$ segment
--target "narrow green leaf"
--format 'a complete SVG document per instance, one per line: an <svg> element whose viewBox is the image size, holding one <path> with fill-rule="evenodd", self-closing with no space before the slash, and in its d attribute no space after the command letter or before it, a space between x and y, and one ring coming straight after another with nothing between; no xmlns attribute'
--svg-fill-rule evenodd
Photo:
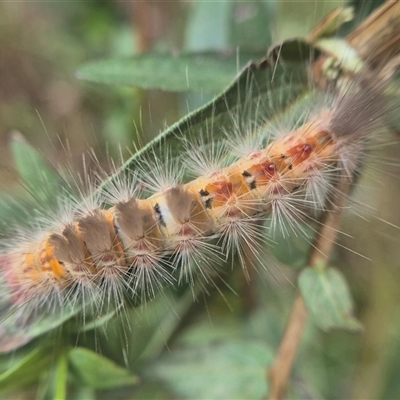
<svg viewBox="0 0 400 400"><path fill-rule="evenodd" d="M23 387L34 383L44 371L46 371L54 361L55 354L46 346L38 347L29 353L17 363L14 364L7 370L0 375L0 391L3 392L19 389Z"/></svg>
<svg viewBox="0 0 400 400"><path fill-rule="evenodd" d="M268 387L266 377L266 372L273 360L272 351L262 343L253 341L226 341L200 346L177 349L151 365L147 370L147 375L152 378L161 379L176 396L189 399L234 399L264 399L268 392Z"/></svg>
<svg viewBox="0 0 400 400"><path fill-rule="evenodd" d="M58 400L62 400L66 399L67 391L68 366L68 361L67 356L64 351L60 356L57 363L54 380L54 398Z"/></svg>
<svg viewBox="0 0 400 400"><path fill-rule="evenodd" d="M342 328L354 331L360 330L362 325L352 316L353 306L352 299L346 281L340 272L331 268L306 268L301 274L299 280L299 286L309 311L314 322L322 329L327 330L334 328Z"/></svg>
<svg viewBox="0 0 400 400"><path fill-rule="evenodd" d="M137 384L139 380L138 376L133 375L126 369L116 364L112 361L88 349L78 347L69 351L69 360L73 367L79 380L86 385L96 389L104 389L115 388L120 386L133 385Z"/></svg>
<svg viewBox="0 0 400 400"><path fill-rule="evenodd" d="M258 60L265 54L261 53L242 53L238 55L234 52L224 53L204 53L182 54L177 56L153 53L134 56L128 58L114 59L92 62L84 65L76 72L76 76L80 79L107 84L136 86L147 89L159 89L173 91L196 91L218 93L231 82L239 70L250 60Z"/></svg>

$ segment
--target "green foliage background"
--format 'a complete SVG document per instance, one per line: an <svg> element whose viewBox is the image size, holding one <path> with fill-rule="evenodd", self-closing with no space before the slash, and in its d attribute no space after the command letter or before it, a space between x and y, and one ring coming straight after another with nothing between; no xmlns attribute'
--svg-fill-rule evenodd
<svg viewBox="0 0 400 400"><path fill-rule="evenodd" d="M93 148L106 168L108 156L118 156L120 145L125 158L133 148L149 141L168 125L208 102L231 82L237 71L236 48L240 49L240 67L249 59L258 60L271 44L290 37L305 35L318 19L343 2L271 2L267 1L229 2L122 2L100 1L78 3L65 1L54 3L0 3L0 149L2 194L22 192L14 168L23 175L23 167L17 166L20 144L10 132L16 129L22 132L32 146L24 144L23 154L46 159L57 169L63 169L68 160L73 169L79 169L81 153ZM82 321L78 317L56 332L32 342L20 350L0 358L0 388L8 398L119 398L123 399L218 398L264 398L268 391L266 373L274 358L296 291L299 265L303 267L308 241L277 238L274 253L282 262L268 257L269 272L247 284L239 268L227 269L225 274L233 291L218 283L221 293L211 287L194 302L191 290L171 290L148 304L128 311L126 318L113 318L105 325L95 319L78 334ZM316 317L308 325L288 393L288 398L400 398L399 360L400 356L400 314L398 230L385 222L400 226L396 204L399 192L398 171L384 165L368 167L354 194L361 201L378 210L374 219L364 210L349 211L342 228L349 236L342 235L335 257L335 268L322 272L305 270L300 281L301 288L311 284L323 294L313 301ZM134 56L143 55L130 63L109 66L106 79L90 70L94 60ZM93 82L113 82L134 70L141 71L142 88L91 83L76 79L89 76ZM190 59L162 60L155 52L178 54L182 51L220 52L220 58ZM188 64L195 73L189 80L189 90L172 84L173 71L180 75ZM342 321L354 307L355 316L364 328L361 333L350 321L347 330L325 330L332 326L343 326ZM339 320L318 319L340 303ZM394 146L382 155L388 160L397 157L399 148ZM323 295L331 291L339 298L333 301ZM167 81L158 81L163 64ZM161 91L164 85L177 91ZM23 177L33 185L34 177Z"/></svg>

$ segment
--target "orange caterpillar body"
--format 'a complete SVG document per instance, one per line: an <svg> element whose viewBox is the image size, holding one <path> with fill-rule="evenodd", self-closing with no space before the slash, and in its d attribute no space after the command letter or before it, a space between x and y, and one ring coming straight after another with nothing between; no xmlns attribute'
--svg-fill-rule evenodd
<svg viewBox="0 0 400 400"><path fill-rule="evenodd" d="M61 232L52 232L39 243L32 243L30 248L22 248L9 256L8 275L14 286L15 301L29 301L30 284L34 293L38 292L35 286L47 288L45 282L49 282L61 292L77 282L87 284L99 284L104 275L109 273L124 276L129 286L134 279L136 269L150 269L163 260L186 247L190 250L190 241L206 240L222 231L226 225L245 219L251 220L254 216L267 215L271 212L271 201L304 190L308 180L318 169L333 167L337 160L335 142L331 133L323 129L317 119L307 123L292 133L270 144L266 149L257 151L229 166L207 176L200 177L191 182L167 189L146 199L129 198L116 204L108 210L94 210L65 226Z"/></svg>

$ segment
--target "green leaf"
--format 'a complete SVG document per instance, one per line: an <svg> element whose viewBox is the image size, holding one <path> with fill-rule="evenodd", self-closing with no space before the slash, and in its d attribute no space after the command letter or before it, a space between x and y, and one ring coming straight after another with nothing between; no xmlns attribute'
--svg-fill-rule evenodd
<svg viewBox="0 0 400 400"><path fill-rule="evenodd" d="M74 400L97 400L95 389L91 388L87 386L79 386L81 387L76 387L74 388L73 397Z"/></svg>
<svg viewBox="0 0 400 400"><path fill-rule="evenodd" d="M243 335L243 328L240 319L236 316L229 314L228 316L224 315L220 315L211 324L209 316L198 322L193 324L185 329L179 336L174 343L185 346L197 346L206 344L220 340L233 340L240 339Z"/></svg>
<svg viewBox="0 0 400 400"><path fill-rule="evenodd" d="M166 389L163 385L154 382L148 381L150 382L145 382L138 388L133 393L129 393L129 397L126 397L132 400L174 400L174 397L168 393Z"/></svg>
<svg viewBox="0 0 400 400"><path fill-rule="evenodd" d="M18 389L36 382L41 374L49 368L54 361L55 357L55 353L46 346L42 346L36 348L16 363L0 375L0 391L2 392L14 390Z"/></svg>
<svg viewBox="0 0 400 400"><path fill-rule="evenodd" d="M278 260L286 265L296 269L302 268L306 265L311 241L315 231L309 226L303 226L301 234L296 235L291 232L286 232L277 229L272 236L273 243L270 247L270 251Z"/></svg>
<svg viewBox="0 0 400 400"><path fill-rule="evenodd" d="M241 53L231 52L223 54L210 52L206 53L183 54L176 56L165 54L150 53L126 58L105 60L89 63L83 66L76 72L76 76L80 79L107 84L136 86L147 89L159 89L173 91L196 91L218 93L232 81L239 69L250 60L258 60L265 54L261 53Z"/></svg>
<svg viewBox="0 0 400 400"><path fill-rule="evenodd" d="M58 359L54 378L54 397L58 400L63 400L67 398L67 390L68 368L68 361L67 357L65 353L62 353Z"/></svg>
<svg viewBox="0 0 400 400"><path fill-rule="evenodd" d="M277 7L275 3L268 1L261 2L249 1L243 1L239 2L232 2L232 12L233 18L231 18L231 32L230 45L235 48L256 49L264 49L271 45L271 33L273 30L273 25L277 15Z"/></svg>
<svg viewBox="0 0 400 400"><path fill-rule="evenodd" d="M350 330L357 331L361 329L360 323L352 316L353 306L352 299L346 281L339 271L331 268L306 268L301 274L299 280L299 286L309 311L314 322L322 329L327 330L334 328L342 328Z"/></svg>
<svg viewBox="0 0 400 400"><path fill-rule="evenodd" d="M229 43L230 24L233 3L224 1L212 2L205 0L200 0L193 3L189 13L187 27L185 34L185 43L184 48L189 51L220 50L228 47Z"/></svg>
<svg viewBox="0 0 400 400"><path fill-rule="evenodd" d="M153 303L154 310L146 312L147 316L151 313L156 317L156 323L155 328L152 333L146 336L146 343L142 347L142 351L138 360L138 363L152 359L159 355L165 347L166 341L171 337L194 302L197 295L199 295L201 289L200 285L196 285L189 290L188 290L178 299L174 302L173 312L171 312L169 303L165 301L167 298L164 293L161 299ZM154 308L158 304L162 313L158 314ZM162 306L165 309L161 309Z"/></svg>
<svg viewBox="0 0 400 400"><path fill-rule="evenodd" d="M195 300L195 294L200 292L196 286L185 291L182 287L182 295L178 296L175 288L171 290L164 290L163 295L157 297L147 304L139 308L130 308L126 305L117 310L116 317L105 323L102 317L97 321L89 321L90 328L95 330L89 333L86 324L82 330L86 332L83 336L80 330L80 337L85 336L85 341L90 336L104 353L122 355L121 348L129 349L124 359L117 359L121 364L127 362L131 368L139 367L143 363L156 358L162 351L170 338L178 328L190 308Z"/></svg>
<svg viewBox="0 0 400 400"><path fill-rule="evenodd" d="M268 392L266 372L273 360L273 355L271 350L261 342L249 341L225 341L218 343L210 344L203 346L176 349L171 353L166 355L147 369L147 374L152 378L161 379L174 394L182 398L211 399L264 399Z"/></svg>
<svg viewBox="0 0 400 400"><path fill-rule="evenodd" d="M139 379L137 376L133 375L126 369L116 364L112 361L88 349L78 347L69 351L69 361L73 367L79 380L86 385L96 389L106 389L129 385L134 385L138 383Z"/></svg>
<svg viewBox="0 0 400 400"><path fill-rule="evenodd" d="M2 322L0 328L0 352L7 352L19 347L48 332L58 327L75 315L82 311L82 308L77 304L73 306L64 305L62 309L54 310L50 311L44 308L27 318L26 314L27 310L22 307L15 312L11 312Z"/></svg>
<svg viewBox="0 0 400 400"><path fill-rule="evenodd" d="M14 131L11 137L11 143L10 147L13 156L16 169L22 179L30 188L34 189L36 194L47 199L47 195L52 189L53 193L53 197L55 191L54 186L58 185L60 181L60 177L47 161L43 155L38 152L35 148L28 143L20 132Z"/></svg>

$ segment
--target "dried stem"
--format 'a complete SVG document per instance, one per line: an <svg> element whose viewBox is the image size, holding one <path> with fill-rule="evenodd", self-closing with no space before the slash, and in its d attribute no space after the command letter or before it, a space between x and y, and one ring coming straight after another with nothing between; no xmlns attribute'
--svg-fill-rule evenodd
<svg viewBox="0 0 400 400"><path fill-rule="evenodd" d="M301 294L298 294L293 306L284 335L278 350L274 363L269 371L270 392L269 396L269 400L278 400L283 398L292 367L299 347L308 316L307 309ZM339 183L335 192L331 200L329 209L324 212L320 221L320 228L316 236L312 247L309 254L309 266L314 267L320 263L329 259L341 222L343 212L351 186L352 179L348 177L344 177Z"/></svg>

